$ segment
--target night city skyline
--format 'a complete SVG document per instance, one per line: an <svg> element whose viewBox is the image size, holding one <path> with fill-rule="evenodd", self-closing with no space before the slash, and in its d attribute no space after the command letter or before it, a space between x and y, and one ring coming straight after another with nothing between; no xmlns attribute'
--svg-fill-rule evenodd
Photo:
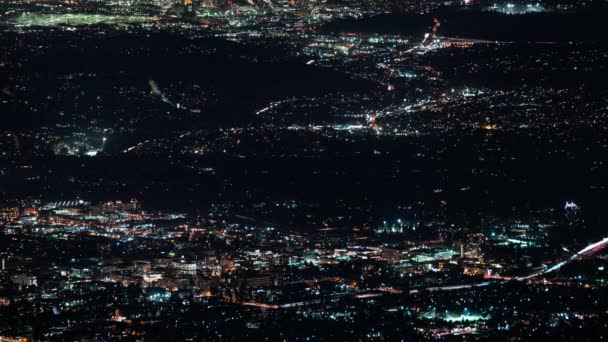
<svg viewBox="0 0 608 342"><path fill-rule="evenodd" d="M608 79L607 0L0 0L0 341L296 341L543 340L596 341L608 339Z"/></svg>

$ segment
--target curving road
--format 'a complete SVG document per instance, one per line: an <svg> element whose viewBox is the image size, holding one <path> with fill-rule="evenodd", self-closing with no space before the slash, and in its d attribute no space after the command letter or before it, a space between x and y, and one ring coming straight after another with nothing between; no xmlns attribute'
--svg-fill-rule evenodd
<svg viewBox="0 0 608 342"><path fill-rule="evenodd" d="M608 246L608 238L605 238L597 242L591 244L582 249L573 255L569 258L558 263L546 269L535 272L527 276L521 277L516 278L516 280L525 280L556 271L565 265L573 261L582 256L585 256L593 254L602 249Z"/></svg>

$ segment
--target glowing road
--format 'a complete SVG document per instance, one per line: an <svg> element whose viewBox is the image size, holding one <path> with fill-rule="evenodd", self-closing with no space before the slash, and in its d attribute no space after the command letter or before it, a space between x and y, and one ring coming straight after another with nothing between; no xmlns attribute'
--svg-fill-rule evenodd
<svg viewBox="0 0 608 342"><path fill-rule="evenodd" d="M608 246L608 238L603 238L602 240L592 243L579 251L567 259L560 262L546 269L540 270L526 276L514 278L495 278L499 281L488 281L472 284L465 284L427 287L412 289L407 292L410 294L416 294L425 291L454 291L466 289L472 289L487 286L494 283L506 282L512 280L523 281L555 271L582 256L586 256L591 255ZM387 289L376 289L381 292L368 291L348 292L334 294L326 297L312 300L293 303L281 304L282 305L253 302L246 302L242 305L250 306L254 306L267 309L276 309L303 306L320 303L328 298L336 298L349 296L353 296L361 299L381 296L387 293L401 293L401 290Z"/></svg>
<svg viewBox="0 0 608 342"><path fill-rule="evenodd" d="M525 280L536 277L542 275L550 273L559 269L570 262L575 261L578 257L590 255L604 248L608 245L608 238L605 238L597 242L591 244L582 249L573 255L569 258L558 263L546 269L535 272L527 276L523 277L516 278L516 280Z"/></svg>

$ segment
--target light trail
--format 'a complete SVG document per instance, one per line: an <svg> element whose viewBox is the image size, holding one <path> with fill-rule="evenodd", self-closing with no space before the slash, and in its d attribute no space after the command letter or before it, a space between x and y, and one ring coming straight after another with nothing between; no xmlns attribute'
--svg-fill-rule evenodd
<svg viewBox="0 0 608 342"><path fill-rule="evenodd" d="M256 112L256 115L259 115L269 111L283 104L295 101L297 99L295 98L291 98L287 99L274 102L272 102L266 107L261 109Z"/></svg>
<svg viewBox="0 0 608 342"><path fill-rule="evenodd" d="M535 272L527 276L515 278L517 280L525 280L530 279L535 277L553 272L560 269L560 268L569 263L578 259L578 257L589 255L594 253L604 248L608 245L608 238L603 238L602 240L598 241L587 246L576 253L569 258L558 263L546 269Z"/></svg>
<svg viewBox="0 0 608 342"><path fill-rule="evenodd" d="M449 291L465 289L471 289L477 287L481 287L486 286L491 284L493 282L487 281L475 284L448 285L444 286L425 287L427 288L425 288L413 289L409 291L410 294L414 294L424 290L432 292L435 291Z"/></svg>
<svg viewBox="0 0 608 342"><path fill-rule="evenodd" d="M347 292L334 294L313 300L282 304L273 304L253 302L244 302L243 305L249 306L253 306L266 309L276 309L296 307L322 303L323 301L331 298L335 298L352 296L356 298L363 299L371 298L381 296L387 294L391 294L400 293L400 291L384 291L380 292L366 291L360 291L352 293ZM575 260L580 256L590 255L604 248L608 245L608 238L604 238L587 246L576 253L567 259L547 269L536 272L524 277L512 278L518 281L524 281L534 277L552 272ZM504 283L512 279L502 279L502 281L486 281L474 284L467 284L426 287L408 290L408 294L417 294L423 291L427 291L431 292L438 291L454 291L466 289L472 289L486 286L497 283Z"/></svg>

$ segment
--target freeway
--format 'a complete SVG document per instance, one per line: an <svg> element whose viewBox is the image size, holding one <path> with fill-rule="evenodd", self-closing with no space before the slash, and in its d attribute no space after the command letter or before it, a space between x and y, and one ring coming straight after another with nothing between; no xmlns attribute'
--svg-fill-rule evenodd
<svg viewBox="0 0 608 342"><path fill-rule="evenodd" d="M499 281L488 281L472 284L465 284L427 287L413 289L409 290L409 294L415 294L424 291L450 291L468 289L487 286L494 283L506 282L511 280L524 281L553 272L567 264L578 259L579 257L591 255L608 246L608 237L601 240L590 244L585 247L568 258L548 268L542 269L525 276L514 278L505 278L501 277L493 278ZM334 294L323 298L293 303L281 304L283 305L254 302L249 302L243 303L243 305L252 306L268 309L276 309L303 306L314 304L318 304L329 298L336 298L352 296L358 298L368 298L380 296L387 293L401 293L401 291L392 289L383 288L378 290L381 292L367 291L346 292Z"/></svg>
<svg viewBox="0 0 608 342"><path fill-rule="evenodd" d="M537 271L529 275L522 277L515 278L518 280L525 280L533 278L542 275L550 273L559 269L565 265L571 262L576 260L580 257L590 255L604 248L608 245L608 238L604 238L601 240L590 244L573 255L569 258L558 263L548 268Z"/></svg>

